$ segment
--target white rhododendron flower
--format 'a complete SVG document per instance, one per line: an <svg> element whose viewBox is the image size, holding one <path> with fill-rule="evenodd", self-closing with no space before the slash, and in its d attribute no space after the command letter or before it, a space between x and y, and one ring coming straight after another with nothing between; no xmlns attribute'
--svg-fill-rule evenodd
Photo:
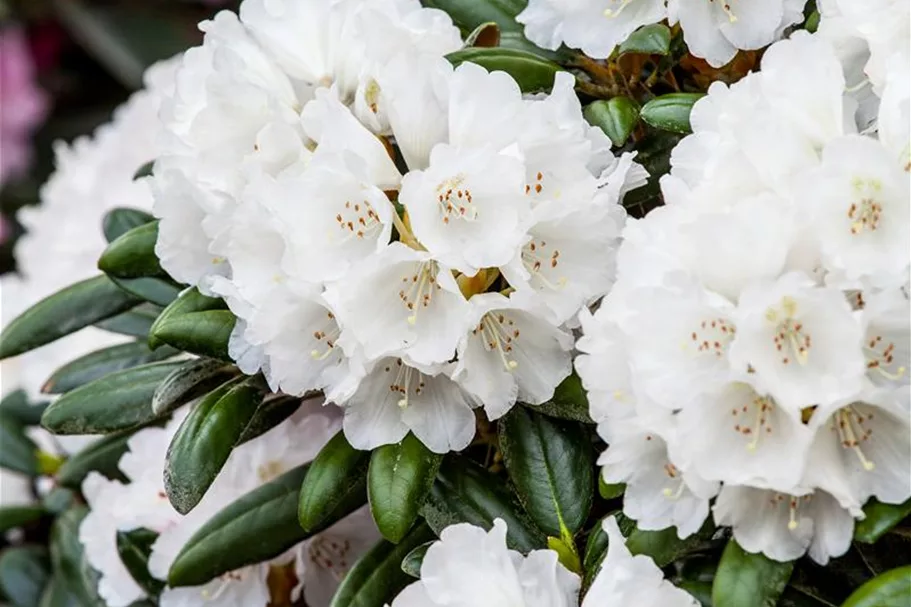
<svg viewBox="0 0 911 607"><path fill-rule="evenodd" d="M605 482L625 482L624 512L648 530L675 526L681 538L700 529L713 497L715 523L732 526L734 537L746 550L789 561L807 553L821 565L849 549L855 519L870 498L897 505L911 497L911 429L907 393L911 355L907 283L911 266L911 197L906 161L908 97L899 78L890 82L881 112L882 131L871 129L846 83L847 67L827 36L799 32L767 49L760 70L729 86L716 82L692 110L693 132L672 151L671 172L660 180L667 205L626 226L617 256L617 282L596 313L579 315L583 330L576 367L589 395L591 414L608 446L600 461Z"/></svg>
<svg viewBox="0 0 911 607"><path fill-rule="evenodd" d="M581 579L558 562L558 554L552 550L535 550L524 556L506 547L507 526L501 519L496 519L490 532L466 523L453 525L443 530L439 540L430 546L421 565L421 579L405 588L393 602L391 607L498 607L505 605L520 607L579 607ZM690 607L698 604L692 596L665 580L661 571L649 557L642 555L632 556L613 516L603 521L603 530L609 538L607 553L599 571L581 603L581 607L619 607L633 603L649 607Z"/></svg>
<svg viewBox="0 0 911 607"><path fill-rule="evenodd" d="M136 433L128 441L129 450L120 458L119 467L129 482L111 481L94 472L84 481L83 490L91 510L80 526L80 537L91 565L100 573L99 592L110 607L123 607L145 597L146 593L132 578L118 555L116 533L142 529L157 534L149 561L150 574L165 581L169 566L190 537L216 513L240 497L297 466L310 461L339 427L339 417L336 411L324 408L320 402L309 402L288 420L264 434L236 448L200 503L185 516L178 514L171 505L164 488L163 473L168 446L186 415L186 409L179 410L164 428L147 428ZM380 538L367 511L362 509L269 562L252 565L226 574L200 587L164 588L159 602L166 607L195 606L207 600L238 607L265 606L271 601L267 577L272 566L292 568L299 581L293 591L296 597L302 591L313 606L326 607L340 580L356 559Z"/></svg>
<svg viewBox="0 0 911 607"><path fill-rule="evenodd" d="M435 453L464 449L474 437L475 408L482 405L492 420L504 415L518 400L532 404L545 403L571 370L569 328L580 308L605 294L613 281L614 253L626 214L618 202L626 191L644 184L647 174L627 154L615 159L604 132L585 123L570 73L557 73L551 94L525 97L513 77L466 62L454 68L443 55L462 45L447 15L409 0L277 3L246 0L238 17L226 12L203 24L204 45L188 51L163 114L171 146L155 166L156 213L161 219L157 251L167 272L209 293L222 296L238 319L228 349L245 373L262 371L273 388L296 394L318 389L345 408L344 430L352 445L364 450L400 441L410 430ZM304 42L296 24L327 33ZM401 153L397 164L390 154L393 142Z"/></svg>
<svg viewBox="0 0 911 607"><path fill-rule="evenodd" d="M556 50L562 43L581 50L593 58L606 58L640 26L657 23L666 18L671 25L680 22L688 48L693 55L704 59L712 66L719 67L729 62L739 49L750 50L760 49L778 39L787 27L802 21L805 0L764 0L760 2L737 0L531 0L516 19L525 25L525 37L543 48Z"/></svg>
<svg viewBox="0 0 911 607"><path fill-rule="evenodd" d="M173 87L178 58L153 65L145 74L145 87L114 112L112 121L98 128L93 135L78 138L70 144L55 143L55 171L41 190L41 205L22 208L18 216L27 231L16 243L15 252L19 274L5 274L2 279L4 327L19 314L45 297L77 281L98 275L97 259L107 245L100 224L105 213L117 207L126 207L149 211L153 206L148 177L133 179L138 170L154 159L159 150L158 139L162 129L156 117L163 99ZM92 351L124 342L127 338L92 327L87 328L3 363L3 394L21 388L33 399L37 399L44 382L61 366Z"/></svg>

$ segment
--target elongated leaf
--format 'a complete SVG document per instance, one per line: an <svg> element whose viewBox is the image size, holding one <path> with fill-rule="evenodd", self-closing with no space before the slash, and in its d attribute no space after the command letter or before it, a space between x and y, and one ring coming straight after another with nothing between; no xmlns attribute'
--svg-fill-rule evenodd
<svg viewBox="0 0 911 607"><path fill-rule="evenodd" d="M102 275L76 283L45 298L24 312L8 324L0 339L0 359L17 355L54 341L80 329L121 313L135 306L139 300L121 290L108 278Z"/></svg>
<svg viewBox="0 0 911 607"><path fill-rule="evenodd" d="M676 133L686 134L691 132L690 115L693 105L704 95L700 93L671 93L653 99L645 104L640 111L640 117L647 123L656 128Z"/></svg>
<svg viewBox="0 0 911 607"><path fill-rule="evenodd" d="M365 496L350 494L349 499L336 502L336 510L325 517L325 523L306 532L298 524L297 510L299 489L310 465L304 465L290 471L237 500L216 514L193 535L175 559L169 573L169 583L173 586L190 586L202 584L219 575L246 565L271 559L283 553L292 546L323 530L364 504Z"/></svg>
<svg viewBox="0 0 911 607"><path fill-rule="evenodd" d="M333 599L330 607L382 607L387 604L406 586L414 580L401 569L402 562L411 551L433 539L433 532L424 524L415 527L398 545L382 541L363 556L354 566L343 580Z"/></svg>
<svg viewBox="0 0 911 607"><path fill-rule="evenodd" d="M500 34L500 30L498 25L494 22L485 22L475 27L465 39L464 43L465 47L480 47L487 48L499 46Z"/></svg>
<svg viewBox="0 0 911 607"><path fill-rule="evenodd" d="M42 392L50 394L62 394L114 372L153 362L157 362L175 355L179 352L172 348L162 348L153 352L142 342L130 342L109 347L87 354L59 368L42 386Z"/></svg>
<svg viewBox="0 0 911 607"><path fill-rule="evenodd" d="M123 207L120 207L109 210L104 216L102 222L102 229L106 240L109 244L114 241L124 234L135 228L149 223L156 220L153 216L141 210Z"/></svg>
<svg viewBox="0 0 911 607"><path fill-rule="evenodd" d="M33 426L39 424L41 416L48 403L33 403L29 402L27 395L23 390L17 390L4 397L0 402L0 414L4 415L24 426Z"/></svg>
<svg viewBox="0 0 911 607"><path fill-rule="evenodd" d="M60 576L81 607L104 607L105 603L99 596L97 590L98 575L89 565L78 537L79 525L89 510L84 506L75 506L57 518L51 530L50 545L52 563L55 574Z"/></svg>
<svg viewBox="0 0 911 607"><path fill-rule="evenodd" d="M132 578L147 594L153 597L157 597L165 586L164 582L153 577L148 571L148 562L153 545L159 534L147 529L137 529L129 532L117 532L116 541L117 552L122 562Z"/></svg>
<svg viewBox="0 0 911 607"><path fill-rule="evenodd" d="M907 607L911 598L911 566L905 566L884 573L869 581L855 591L844 603L842 607Z"/></svg>
<svg viewBox="0 0 911 607"><path fill-rule="evenodd" d="M155 420L160 416L153 411L151 406L152 396L159 383L183 363L177 361L152 363L110 374L65 394L47 408L42 418L42 425L56 434L105 434L133 428Z"/></svg>
<svg viewBox="0 0 911 607"><path fill-rule="evenodd" d="M370 452L354 449L345 437L343 431L339 431L324 447L313 461L307 474L300 488L298 513L300 525L306 530L311 531L318 528L324 528L333 523L332 517L340 510L340 504L351 501L363 503L367 502L366 481Z"/></svg>
<svg viewBox="0 0 911 607"><path fill-rule="evenodd" d="M592 529L588 537L582 557L582 567L584 572L583 583L583 588L587 588L592 582L599 571L602 563L605 557L608 546L608 536L603 530L600 520Z"/></svg>
<svg viewBox="0 0 911 607"><path fill-rule="evenodd" d="M538 527L550 536L557 538L571 537L580 531L588 516L594 493L594 454L588 434L579 423L551 419L522 407L514 407L500 422L498 428L500 446L510 477L527 512Z"/></svg>
<svg viewBox="0 0 911 607"><path fill-rule="evenodd" d="M25 546L5 549L0 556L0 587L13 607L33 607L38 604L43 590L49 578L49 560L46 548L35 546Z"/></svg>
<svg viewBox="0 0 911 607"><path fill-rule="evenodd" d="M558 385L551 400L541 405L531 406L534 411L548 416L590 424L594 423L588 412L589 408L586 394L580 379L576 373L572 373Z"/></svg>
<svg viewBox="0 0 911 607"><path fill-rule="evenodd" d="M609 100L597 100L584 108L583 115L589 123L600 128L611 140L614 145L618 147L624 145L638 123L639 112L635 102L626 97L615 97Z"/></svg>
<svg viewBox="0 0 911 607"><path fill-rule="evenodd" d="M128 441L134 432L128 431L104 437L93 443L71 457L61 466L56 475L56 480L59 485L75 489L79 489L83 481L90 471L96 471L113 480L127 480L118 467L118 463L121 457L128 449Z"/></svg>
<svg viewBox="0 0 911 607"><path fill-rule="evenodd" d="M285 395L274 395L265 399L258 407L241 435L236 442L238 446L263 434L284 421L300 408L302 398Z"/></svg>
<svg viewBox="0 0 911 607"><path fill-rule="evenodd" d="M794 566L793 562L782 563L774 561L761 554L753 554L745 552L732 538L725 548L714 579L712 593L713 602L716 607L774 607L787 584Z"/></svg>
<svg viewBox="0 0 911 607"><path fill-rule="evenodd" d="M95 324L97 328L114 333L126 335L143 339L147 339L151 327L158 315L160 308L151 303L145 302L123 313Z"/></svg>
<svg viewBox="0 0 911 607"><path fill-rule="evenodd" d="M510 48L525 51L537 55L554 62L567 62L573 59L574 53L564 46L555 51L540 48L535 45L526 38L521 31L501 31L499 43L500 48Z"/></svg>
<svg viewBox="0 0 911 607"><path fill-rule="evenodd" d="M190 313L211 310L225 310L227 306L223 300L203 295L194 287L183 292L161 312L150 331L149 344L155 350L162 342L153 336L158 328L169 320Z"/></svg>
<svg viewBox="0 0 911 607"><path fill-rule="evenodd" d="M386 539L394 543L401 541L417 519L419 510L432 487L442 456L433 453L410 432L400 443L380 447L374 450L369 463L367 487L371 512L379 530Z"/></svg>
<svg viewBox="0 0 911 607"><path fill-rule="evenodd" d="M710 521L706 521L702 528L696 533L681 540L677 535L676 528L671 527L666 529L655 531L642 530L635 528L630 532L627 538L627 547L632 554L645 554L654 560L659 567L664 567L684 555L705 547L709 545L714 528ZM623 519L618 514L618 521Z"/></svg>
<svg viewBox="0 0 911 607"><path fill-rule="evenodd" d="M494 519L501 517L508 525L507 543L510 547L524 553L546 546L546 537L528 518L522 509L517 496L507 487L503 481L467 459L456 456L449 456L444 459L439 471L437 480L422 508L422 514L437 534L451 524L466 522L488 529L492 527Z"/></svg>
<svg viewBox="0 0 911 607"><path fill-rule="evenodd" d="M0 507L0 535L12 529L26 525L41 519L46 513L45 509L41 506L37 505L28 505L24 506L12 506Z"/></svg>
<svg viewBox="0 0 911 607"><path fill-rule="evenodd" d="M38 607L81 607L76 598L59 576L54 575L47 584L42 594Z"/></svg>
<svg viewBox="0 0 911 607"><path fill-rule="evenodd" d="M515 21L515 16L525 8L526 0L423 0L422 4L427 7L437 8L448 13L453 20L453 22L465 31L470 32L480 25L487 22L495 22L504 31L511 31L522 32L523 26Z"/></svg>
<svg viewBox="0 0 911 607"><path fill-rule="evenodd" d="M153 277L133 278L128 279L111 276L111 280L120 288L129 294L156 305L161 306L167 306L177 298L181 289L165 279Z"/></svg>
<svg viewBox="0 0 911 607"><path fill-rule="evenodd" d="M133 228L119 236L109 244L98 260L98 268L105 273L118 278L136 278L162 275L163 271L154 250L158 235L158 221L155 220Z"/></svg>
<svg viewBox="0 0 911 607"><path fill-rule="evenodd" d="M659 23L655 23L641 27L630 35L619 47L619 54L633 53L666 55L670 52L671 34L670 30L666 25Z"/></svg>
<svg viewBox="0 0 911 607"><path fill-rule="evenodd" d="M0 452L0 467L22 473L28 476L36 476L39 471L39 464L37 456L37 447L31 439L25 434L23 426L16 421L4 414L0 414L0 444L2 448Z"/></svg>
<svg viewBox="0 0 911 607"><path fill-rule="evenodd" d="M626 489L626 485L623 483L606 483L601 475L599 477L598 481L599 485L599 493L603 499L614 499L623 495Z"/></svg>
<svg viewBox="0 0 911 607"><path fill-rule="evenodd" d="M468 48L453 52L447 56L451 63L456 66L466 61L480 65L489 71L503 71L509 74L516 81L523 92L548 91L553 87L555 74L563 69L559 65L538 55L525 51L509 48L497 47L495 48Z"/></svg>
<svg viewBox="0 0 911 607"><path fill-rule="evenodd" d="M183 422L169 445L164 474L164 485L171 503L179 513L186 514L198 504L220 471L264 396L264 384L256 378L246 379L242 377L230 380L209 394L195 406Z"/></svg>
<svg viewBox="0 0 911 607"><path fill-rule="evenodd" d="M234 316L229 310L209 310L201 312L194 312L171 317L153 326L151 334L156 340L193 354L230 361L228 350L229 339L236 321Z"/></svg>
<svg viewBox="0 0 911 607"><path fill-rule="evenodd" d="M205 358L187 361L174 370L159 383L152 397L152 411L157 414L165 414L191 401L204 395L240 373L237 368L224 362Z"/></svg>
<svg viewBox="0 0 911 607"><path fill-rule="evenodd" d="M76 503L76 496L73 491L65 487L58 486L53 488L50 492L43 496L41 501L42 505L47 512L53 514L59 514L67 510Z"/></svg>
<svg viewBox="0 0 911 607"><path fill-rule="evenodd" d="M901 504L884 504L872 498L864 508L865 519L856 522L854 536L855 540L866 543L874 543L905 518L911 515L911 498Z"/></svg>
<svg viewBox="0 0 911 607"><path fill-rule="evenodd" d="M402 571L414 578L420 578L421 574L421 568L423 560L426 555L427 551L434 542L430 541L418 546L409 552L402 561L401 565Z"/></svg>

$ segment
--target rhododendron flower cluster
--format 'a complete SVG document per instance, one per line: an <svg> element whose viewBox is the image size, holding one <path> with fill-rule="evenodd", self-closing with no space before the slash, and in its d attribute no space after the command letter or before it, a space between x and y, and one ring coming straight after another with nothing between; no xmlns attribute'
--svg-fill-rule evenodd
<svg viewBox="0 0 911 607"><path fill-rule="evenodd" d="M584 122L571 75L558 73L550 95L525 97L511 76L467 63L454 68L442 55L461 46L460 36L445 14L408 1L312 3L246 1L239 14L223 13L204 25L204 45L188 52L178 73L176 90L163 111L171 147L155 164L155 212L161 219L157 252L169 274L225 298L239 320L232 337L231 354L246 373L262 370L274 389L294 394L320 389L346 409L344 432L355 448L367 449L400 441L410 430L435 453L463 449L475 435L475 408L482 405L491 419L499 418L518 401L543 404L571 370L572 335L565 326L583 306L606 293L612 281L614 249L626 215L618 201L626 190L644 183L645 175L629 154L615 159L605 134ZM306 28L328 28L320 47L312 47Z"/></svg>
<svg viewBox="0 0 911 607"><path fill-rule="evenodd" d="M847 92L842 64L826 38L798 33L766 50L761 70L732 85L714 83L692 112L693 134L683 139L673 152L671 173L661 179L667 205L626 227L618 257L618 282L594 315L583 311L577 368L589 392L592 414L609 446L601 458L605 481L628 483L623 510L647 530L675 526L681 538L697 531L708 515L712 497L715 523L733 526L734 537L746 550L789 561L807 552L820 564L847 551L855 522L868 498L895 505L911 497L911 432L908 403L911 356L908 283L911 216L908 170L908 56L899 54L884 86L875 127L859 133L855 121L856 102Z"/></svg>

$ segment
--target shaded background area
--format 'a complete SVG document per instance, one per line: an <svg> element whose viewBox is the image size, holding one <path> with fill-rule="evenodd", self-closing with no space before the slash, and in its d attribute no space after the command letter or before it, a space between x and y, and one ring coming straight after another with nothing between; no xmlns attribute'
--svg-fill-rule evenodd
<svg viewBox="0 0 911 607"><path fill-rule="evenodd" d="M78 136L89 134L110 118L112 111L142 85L142 74L149 65L199 43L202 39L196 25L222 8L236 8L237 0L0 0L0 87L0 139L7 143L16 138L23 139L31 158L23 170L3 171L0 181L0 274L15 270L13 247L23 228L14 218L19 207L39 203L40 188L54 169L53 141L71 141ZM26 132L10 132L10 123L21 122L22 113L32 111ZM0 154L13 155L5 144ZM35 90L22 91L29 81Z"/></svg>

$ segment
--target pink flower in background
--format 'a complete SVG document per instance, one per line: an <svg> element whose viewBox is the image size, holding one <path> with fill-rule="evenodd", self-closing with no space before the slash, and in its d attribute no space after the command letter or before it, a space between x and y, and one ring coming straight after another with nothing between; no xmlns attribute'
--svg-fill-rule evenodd
<svg viewBox="0 0 911 607"><path fill-rule="evenodd" d="M27 168L31 159L31 134L35 128L43 119L47 110L47 99L44 93L35 83L35 71L27 40L21 28L13 26L0 30L0 186L13 177L23 174Z"/></svg>

